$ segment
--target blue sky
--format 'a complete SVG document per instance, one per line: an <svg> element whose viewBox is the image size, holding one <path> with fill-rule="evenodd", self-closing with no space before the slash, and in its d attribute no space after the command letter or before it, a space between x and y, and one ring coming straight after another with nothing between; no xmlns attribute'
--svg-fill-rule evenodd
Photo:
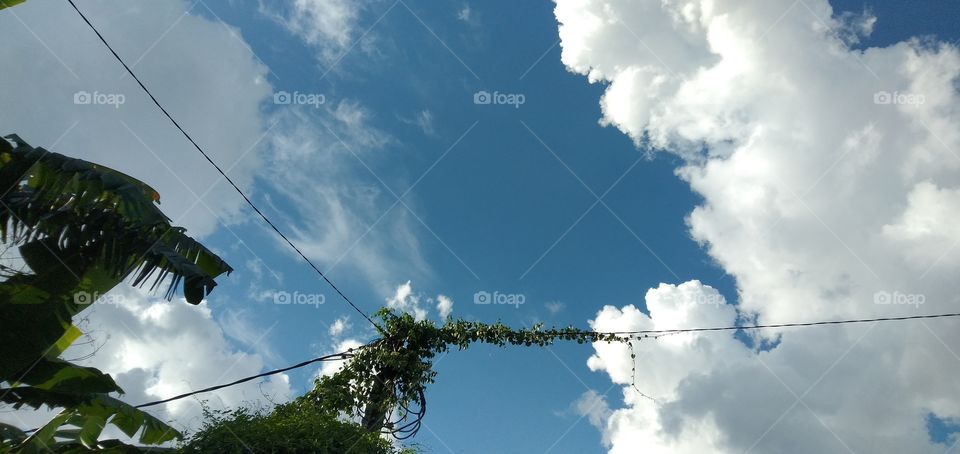
<svg viewBox="0 0 960 454"><path fill-rule="evenodd" d="M439 7L423 2L406 3L442 39L443 43L402 6L396 6L374 29L380 39L388 42L376 62L361 52L347 54L339 64L337 74L315 81L326 69L310 62L310 50L273 52L290 38L260 16L233 18L240 30L267 28L246 37L257 54L277 76L277 88L358 99L373 112L376 124L399 139L387 146L388 157L371 169L399 194L435 163L436 167L409 194L427 227L413 223L433 276L412 282L417 291L446 294L455 300L455 316L521 326L536 323L583 326L602 305L637 301L646 290L662 282L681 282L701 276L718 288L733 292L733 285L689 237L682 221L697 199L673 174L675 158L664 155L644 156L621 132L597 126L602 87L585 84L581 76L568 73L560 62L551 3L469 5L478 24L466 27L456 16L463 4L452 3ZM439 382L429 390L430 418L417 440L438 451L484 445L493 451L578 452L598 450L599 434L570 409L571 402L588 387L607 390L610 382L582 367L590 349L576 345L558 345L550 352L536 349L480 347L446 356L438 363ZM303 265L270 247L251 247L269 266L281 269L296 290L321 292L329 297L324 307L249 308L271 314L259 327L278 321L276 347L287 360L311 356L317 328L345 313L356 326L364 323ZM363 279L336 268L329 274L364 310L374 311L385 299ZM526 103L519 107L473 104L473 93L482 90L524 94ZM522 307L472 305L477 291L524 294ZM432 136L400 120L428 109L435 119ZM242 279L241 272L225 281L212 301L233 307L237 300L228 296L233 279ZM387 2L371 6L364 23L374 20L391 5ZM437 159L475 123L475 127L438 163ZM249 228L267 246L270 232ZM545 305L558 302L564 306L554 315ZM222 14L211 5L222 18L237 12L224 5ZM356 178L367 182L371 177L360 167ZM618 181L599 205L594 201ZM400 284L408 278L399 274L392 285ZM298 378L305 383L310 371L303 371Z"/></svg>
<svg viewBox="0 0 960 454"><path fill-rule="evenodd" d="M413 282L416 290L445 293L456 301L456 316L523 325L538 321L549 324L582 326L601 306L637 302L646 290L662 282L681 282L697 278L734 299L734 283L690 237L683 220L699 199L673 174L678 159L663 153L647 156L619 131L597 125L602 86L586 84L582 76L568 73L561 62L552 3L469 4L477 24L466 26L455 16L465 4L443 4L411 1L406 3L427 26L401 5L386 14L376 26L378 58L352 51L339 62L337 72L317 82L316 75L325 71L322 64L308 64L310 48L275 50L290 39L259 15L246 16L227 5L212 9L241 30L259 57L273 70L277 88L358 99L372 110L376 124L399 139L387 149L388 158L372 169L399 194L436 162L437 167L410 193L426 226L414 225L433 276ZM558 345L546 350L478 348L444 357L439 363L440 381L431 388L428 427L416 440L438 451L471 452L470 447L488 446L491 451L536 452L585 452L599 450L599 434L570 409L570 402L587 388L605 391L610 382L582 366L590 350L578 345ZM949 40L957 37L950 18L956 19L957 9L933 1L930 7L948 14L916 14L924 9L889 1L868 4L878 16L899 18L883 22L865 45L886 45L912 36L934 34ZM351 312L332 296L320 310L275 311L283 337L275 347L290 359L311 355L311 326ZM329 274L369 312L384 299L363 280L336 270ZM329 295L329 291L294 260L279 260L274 251L253 249L290 276L289 280ZM521 308L471 305L474 292L482 290L524 294L527 299ZM472 104L472 93L481 90L523 94L527 102L518 108ZM432 136L399 119L428 109L434 117ZM367 26L391 6L388 2L370 5L360 22ZM475 126L441 162L435 160L476 122ZM561 302L564 309L552 315L545 304ZM835 5L856 11L863 6L849 2ZM599 205L594 201L619 180ZM370 179L361 169L357 178Z"/></svg>
<svg viewBox="0 0 960 454"><path fill-rule="evenodd" d="M307 1L270 3L213 0L164 6L142 36L135 34L146 3L110 16L112 4L95 1L89 14L166 105L220 159L257 202L366 313L374 312L409 280L413 297L403 301L438 319L434 301L442 294L454 301L452 316L515 325L635 326L684 327L733 323L738 315L776 322L885 315L881 306L857 303L859 295L903 288L945 301L956 285L936 270L949 268L956 254L936 236L940 259L897 255L884 244L849 239L883 231L896 251L929 251L909 227L925 206L953 213L956 172L949 158L930 152L915 160L886 159L893 172L914 169L900 186L867 181L859 172L888 175L868 156L847 168L845 143L868 149L872 132L905 122L841 88L873 85L892 92L919 92L941 111L917 116L931 137L884 135L876 153L903 153L939 142L949 150L958 139L946 133L958 120L947 93L922 68L950 79L955 46L910 67L904 42L913 37L956 44L960 5L947 2L773 2L765 7L731 8L730 20L763 20L760 34L740 36L751 50L738 60L721 51L727 43L718 19L708 47L696 48L698 32L644 23L639 10L659 15L659 2L606 2L613 16L593 30L576 24L595 4L568 5L583 15L564 15L553 2ZM874 364L913 364L915 373L949 375L956 356L937 350L942 369L925 369L903 356L886 358L883 345L855 329L801 338L745 337L722 344L709 339L653 347L677 355L640 357L639 382L665 398L659 410L630 397L616 353L573 344L540 349L476 347L437 359L438 380L428 391L429 412L416 442L431 452L630 452L632 442L670 450L776 451L803 437L805 449L871 449L861 436L874 422L827 391L801 400L821 382L846 391L872 379L833 360L849 356ZM370 328L248 210L177 137L85 31L76 31L85 52L78 58L46 18L76 21L58 8L27 3L10 23L27 45L7 52L41 52L44 71L78 72L62 89L115 90L130 100L116 112L83 110L58 118L42 129L39 120L60 101L25 103L9 84L1 101L22 103L25 116L0 115L31 143L112 164L160 188L165 204L237 269L218 286L206 305L224 340L215 351L246 365L223 375L279 367L336 350L344 341L372 339ZM935 451L949 448L959 412L949 384L937 384L928 396L907 371L903 382L877 384L877 393L907 389L919 396L904 419L924 428L891 437ZM661 283L677 285L694 280L717 290L728 302L711 314L644 318L626 309L662 303ZM766 200L778 179L808 190L812 217L794 217L796 205L771 201L785 223L766 216L773 211L740 184L752 181ZM704 78L672 95L649 82L639 90L611 91L631 83L623 68L658 68L666 85ZM914 358L953 344L946 325L932 325L935 339L911 331ZM887 205L907 208L870 223L844 218L844 212ZM149 392L161 394L185 382L159 364L139 367L163 386ZM746 67L733 81L696 72L724 58ZM748 131L787 131L764 144L784 153L752 154ZM306 391L318 369L306 368L289 374L286 398ZM473 304L476 292L523 295L521 306ZM319 306L273 304L276 292L324 295ZM831 43L814 29L829 22L832 34L855 33L841 51L817 53ZM126 152L86 152L101 134L129 134L118 146ZM275 104L276 92L323 96L317 107ZM523 96L523 105L476 104L479 91ZM842 134L817 123L833 111L869 120L836 126ZM766 367L736 375L726 361L753 355ZM731 416L751 406L778 406L770 421ZM910 283L887 277L902 274L889 264L915 265L927 270ZM296 8L313 3L342 13L320 20ZM779 92L753 77L766 71L792 89ZM253 388L223 399L229 403L263 400ZM796 123L779 120L777 98L796 112ZM721 168L740 159L761 164L742 173ZM208 203L184 203L215 182ZM785 342L769 352L752 351L754 341ZM221 377L199 374L188 379L193 388L214 384L194 381ZM768 239L751 228L765 224L779 235ZM604 396L601 404L583 409L584 396ZM135 377L130 363L117 360L118 373ZM648 425L673 434L660 439L643 431ZM59 85L56 79L36 81L38 92ZM670 375L673 364L693 364L691 371ZM924 312L949 312L950 305L926 305ZM629 35L611 26L621 16ZM923 182L933 182L940 191L923 192ZM711 126L713 108L725 127ZM569 28L561 43L557 19ZM350 326L331 334L338 318ZM766 376L750 395L751 379ZM835 21L820 14L831 4ZM64 145L52 146L65 128ZM151 154L168 165L148 164ZM818 340L830 345L812 353Z"/></svg>

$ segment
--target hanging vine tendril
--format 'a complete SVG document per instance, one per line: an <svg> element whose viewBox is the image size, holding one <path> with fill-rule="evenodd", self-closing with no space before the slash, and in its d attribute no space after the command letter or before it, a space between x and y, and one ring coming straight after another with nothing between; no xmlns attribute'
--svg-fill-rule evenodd
<svg viewBox="0 0 960 454"><path fill-rule="evenodd" d="M647 339L651 337L647 335L640 336L628 338L631 339L626 342L630 351L631 369L631 386L633 390L643 397L657 403L657 399L654 398L641 391L636 385L636 355L634 347L633 340L639 341L643 339ZM660 336L654 336L653 339L656 340Z"/></svg>

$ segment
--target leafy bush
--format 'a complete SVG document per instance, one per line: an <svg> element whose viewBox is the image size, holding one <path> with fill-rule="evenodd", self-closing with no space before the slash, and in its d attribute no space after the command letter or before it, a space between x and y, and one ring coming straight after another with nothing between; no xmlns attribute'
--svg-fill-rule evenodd
<svg viewBox="0 0 960 454"><path fill-rule="evenodd" d="M358 424L340 420L333 414L316 406L299 403L279 405L271 412L241 408L236 410L215 412L205 411L206 419L200 430L179 447L182 453L206 453L210 452L227 453L332 453L379 454L410 453L414 451L397 449L387 440L374 433L366 431Z"/></svg>

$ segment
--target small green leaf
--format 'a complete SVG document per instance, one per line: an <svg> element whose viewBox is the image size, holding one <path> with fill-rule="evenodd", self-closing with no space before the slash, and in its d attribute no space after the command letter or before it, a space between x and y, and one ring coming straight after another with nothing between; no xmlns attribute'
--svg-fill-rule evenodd
<svg viewBox="0 0 960 454"><path fill-rule="evenodd" d="M64 410L49 421L46 424L36 431L22 443L23 446L32 448L31 450L38 452L45 452L50 450L49 446L54 443L54 436L60 426L72 416L69 411Z"/></svg>
<svg viewBox="0 0 960 454"><path fill-rule="evenodd" d="M62 353L77 339L83 334L75 325L71 325L59 340L55 344L51 350L47 354L48 357L57 357Z"/></svg>
<svg viewBox="0 0 960 454"><path fill-rule="evenodd" d="M78 435L78 438L81 444L91 450L96 449L97 440L104 427L106 419L103 415L90 415L84 422Z"/></svg>
<svg viewBox="0 0 960 454"><path fill-rule="evenodd" d="M26 1L24 0L0 0L0 10L20 4Z"/></svg>
<svg viewBox="0 0 960 454"><path fill-rule="evenodd" d="M121 408L110 421L110 423L118 428L126 435L131 438L135 436L144 422L144 413L139 411L131 411L126 408Z"/></svg>

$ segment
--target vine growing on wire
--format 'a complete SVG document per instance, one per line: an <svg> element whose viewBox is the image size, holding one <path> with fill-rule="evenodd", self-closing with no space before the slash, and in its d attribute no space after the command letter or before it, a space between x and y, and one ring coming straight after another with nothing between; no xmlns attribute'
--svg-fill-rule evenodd
<svg viewBox="0 0 960 454"><path fill-rule="evenodd" d="M525 329L512 328L499 322L490 324L460 320L450 320L439 326L429 320L417 320L408 313L396 313L384 307L374 315L382 321L381 339L349 352L350 359L338 373L318 379L314 389L296 401L294 405L319 406L358 419L366 430L388 433L399 439L409 438L417 433L426 410L425 390L427 385L433 383L437 374L433 369L433 358L453 348L463 350L476 343L483 343L498 346L548 346L558 341L574 341L581 344L599 342L620 342L632 344L639 336L595 332L570 327L545 329L541 323Z"/></svg>

